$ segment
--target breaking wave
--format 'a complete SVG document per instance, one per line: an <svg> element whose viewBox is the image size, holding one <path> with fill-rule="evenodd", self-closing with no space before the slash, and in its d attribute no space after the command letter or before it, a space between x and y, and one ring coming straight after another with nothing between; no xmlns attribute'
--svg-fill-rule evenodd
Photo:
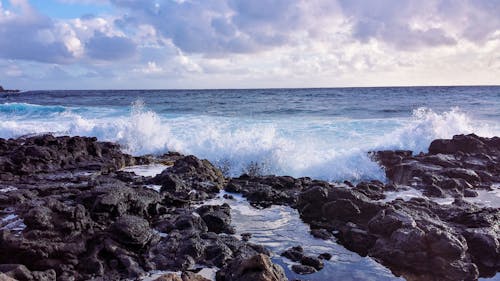
<svg viewBox="0 0 500 281"><path fill-rule="evenodd" d="M26 104L0 104L0 137L7 138L36 133L53 133L57 135L75 135L94 136L101 140L114 141L120 143L125 152L136 155L149 154L160 154L169 151L176 151L208 159L219 166L230 175L238 175L244 172L257 172L267 174L291 175L296 177L305 176L327 180L344 180L385 179L383 170L366 155L368 151L380 149L408 149L416 152L425 151L432 140L438 138L448 138L456 134L473 132L482 136L498 135L500 131L497 125L473 120L465 113L456 108L440 113L427 108L417 108L411 118L373 119L319 118L286 118L268 119L203 116L198 115L162 116L147 108L143 102L138 99L132 106L128 115L118 114L114 116L106 115L100 116L78 113L63 107L55 106L42 106Z"/></svg>

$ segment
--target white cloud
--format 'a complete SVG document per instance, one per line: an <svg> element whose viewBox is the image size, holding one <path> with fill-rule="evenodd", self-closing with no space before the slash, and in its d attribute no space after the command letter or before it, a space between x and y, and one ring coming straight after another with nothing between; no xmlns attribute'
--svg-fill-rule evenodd
<svg viewBox="0 0 500 281"><path fill-rule="evenodd" d="M150 85L185 87L284 87L425 84L500 84L500 0L435 0L431 1L403 0L364 1L358 0L271 0L257 1L235 0L197 0L183 1L161 0L88 0L84 3L113 5L116 9L112 14L69 19L53 19L42 15L32 8L26 0L11 1L16 9L8 11L0 5L0 38L0 56L4 61L17 60L59 65L50 73L70 73L68 80L73 79L75 89L82 85L108 85L114 81L122 86L125 80L133 87L146 88ZM24 63L18 77L43 77ZM59 0L65 3L77 3L72 0Z"/></svg>

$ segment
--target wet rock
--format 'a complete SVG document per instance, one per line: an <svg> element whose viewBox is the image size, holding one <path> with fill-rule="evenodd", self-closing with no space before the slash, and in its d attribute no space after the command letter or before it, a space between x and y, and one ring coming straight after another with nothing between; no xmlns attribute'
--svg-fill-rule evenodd
<svg viewBox="0 0 500 281"><path fill-rule="evenodd" d="M332 257L332 255L328 253L323 253L319 255L318 258L321 259L326 260L330 260Z"/></svg>
<svg viewBox="0 0 500 281"><path fill-rule="evenodd" d="M173 273L166 273L168 274L163 274L163 275L155 279L155 281L183 281L177 274Z"/></svg>
<svg viewBox="0 0 500 281"><path fill-rule="evenodd" d="M173 166L165 170L160 174L156 176L152 179L152 183L162 185L162 191L172 192L178 194L188 195L191 191L202 191L208 194L215 194L221 189L225 183L224 177L221 171L213 166L208 160L201 160L193 156L186 156L176 160Z"/></svg>
<svg viewBox="0 0 500 281"><path fill-rule="evenodd" d="M445 139L438 139L431 142L429 149L429 153L432 154L442 153L443 154L455 154L460 152L465 153L484 153L488 154L500 150L500 142L498 137L490 138L492 139L478 137L477 135L473 134L467 135L458 135L454 136L451 140Z"/></svg>
<svg viewBox="0 0 500 281"><path fill-rule="evenodd" d="M92 169L104 171L104 172L115 171L126 165L132 165L136 162L134 158L121 152L118 145L107 142L97 142L97 138L77 137L56 137L49 135L44 135L14 140L12 139L4 141L2 146L0 146L0 171L21 175L39 173L46 173L53 172L65 169Z"/></svg>
<svg viewBox="0 0 500 281"><path fill-rule="evenodd" d="M469 169L457 168L449 168L444 171L443 174L451 178L467 180L465 181L470 182L478 182L482 180L480 178L475 171Z"/></svg>
<svg viewBox="0 0 500 281"><path fill-rule="evenodd" d="M304 255L304 251L302 247L300 246L296 246L289 249L288 249L282 253L281 252L281 256L283 256L295 262L296 262L300 261L303 257Z"/></svg>
<svg viewBox="0 0 500 281"><path fill-rule="evenodd" d="M500 271L500 240L498 236L498 230L496 233L491 230L485 230L480 228L478 229L467 229L464 234L470 254L471 252L472 259L479 269L486 277L493 276Z"/></svg>
<svg viewBox="0 0 500 281"><path fill-rule="evenodd" d="M384 185L382 182L378 181L371 181L369 182L362 182L358 184L355 188L355 189L369 198L373 200L378 200L383 199L386 197L383 193L384 189Z"/></svg>
<svg viewBox="0 0 500 281"><path fill-rule="evenodd" d="M226 267L217 272L216 280L221 281L285 281L287 279L282 268L278 265L273 264L268 256L261 254L245 259L237 259L233 261Z"/></svg>
<svg viewBox="0 0 500 281"><path fill-rule="evenodd" d="M329 231L325 229L311 229L310 234L317 238L319 238L325 240L331 239L333 236L333 234Z"/></svg>
<svg viewBox="0 0 500 281"><path fill-rule="evenodd" d="M472 135L459 135L447 140L434 140L429 147L429 153L422 153L416 156L406 155L399 155L392 151L377 152L373 154L375 159L384 167L388 178L393 184L410 185L423 191L426 196L435 197L443 197L447 196L460 197L466 193L471 194L470 189L485 188L495 182L499 181L500 165L500 142L498 137L490 138L484 138Z"/></svg>
<svg viewBox="0 0 500 281"><path fill-rule="evenodd" d="M291 268L295 273L303 275L311 274L317 272L315 268L311 266L299 264L293 264Z"/></svg>
<svg viewBox="0 0 500 281"><path fill-rule="evenodd" d="M243 241L249 241L252 236L252 234L250 233L242 233L241 236Z"/></svg>
<svg viewBox="0 0 500 281"><path fill-rule="evenodd" d="M17 281L17 280L3 273L0 273L0 281Z"/></svg>
<svg viewBox="0 0 500 281"><path fill-rule="evenodd" d="M324 267L324 265L322 261L318 258L310 256L303 256L300 261L301 264L303 265L310 266L314 268L319 271L320 270Z"/></svg>
<svg viewBox="0 0 500 281"><path fill-rule="evenodd" d="M210 281L210 280L200 275L196 274L192 272L186 271L187 272L183 272L181 276L182 280L183 281Z"/></svg>
<svg viewBox="0 0 500 281"><path fill-rule="evenodd" d="M463 196L466 197L477 197L479 195L477 191L472 190L468 189L465 189L463 193Z"/></svg>
<svg viewBox="0 0 500 281"><path fill-rule="evenodd" d="M264 176L260 177L244 175L238 178L232 178L225 188L226 191L240 193L250 201L254 205L261 207L268 207L274 204L287 204L291 205L295 204L299 191L302 190L305 183L303 179L296 179L285 176L281 177L275 176Z"/></svg>
<svg viewBox="0 0 500 281"><path fill-rule="evenodd" d="M231 225L230 207L227 203L219 206L215 206L205 205L197 209L196 211L201 217L204 221L208 227L208 231L219 233L223 233L234 234L235 232L234 228Z"/></svg>
<svg viewBox="0 0 500 281"><path fill-rule="evenodd" d="M30 270L25 266L21 264L0 264L0 272L2 272L6 275L12 278L19 280L32 280L33 276Z"/></svg>
<svg viewBox="0 0 500 281"><path fill-rule="evenodd" d="M39 136L20 140L0 140L0 214L15 214L19 231L0 229L0 253L10 253L0 256L0 272L22 280L112 280L135 279L152 270L184 271L182 278L201 278L185 272L197 264L219 267L218 280L286 280L281 268L273 265L267 256L269 252L262 246L249 243L246 235L240 240L232 235L230 209L228 205L195 207L191 204L216 195L225 184L225 178L207 161L175 154L164 156L164 160L175 165L153 179L138 177L116 170L124 165L159 161L151 157L130 157L120 152L117 145L99 142L91 138ZM462 196L475 196L479 189L489 189L500 177L500 142L498 138L487 139L474 136L460 136L434 145L432 152L415 155L408 151L372 153L385 167L390 184L374 181L339 185L307 178L245 175L231 180L224 189L242 194L254 205L260 207L282 204L297 208L302 219L311 226L311 234L326 240L334 233L339 243L361 255L371 256L397 274L412 280L473 280L494 275L500 271L500 234L498 223L500 216L499 208L486 208L464 201ZM400 184L408 184L431 197L455 196L454 204L440 205L423 198L382 202L385 192L407 188ZM283 255L302 264L293 266L298 273L315 272L332 256L327 253L314 257L305 254L299 246L285 251ZM160 194L143 186L154 182L163 186Z"/></svg>
<svg viewBox="0 0 500 281"><path fill-rule="evenodd" d="M149 225L148 221L142 218L136 216L126 215L118 218L110 227L110 232L115 240L121 243L129 246L142 248L154 238L154 234Z"/></svg>
<svg viewBox="0 0 500 281"><path fill-rule="evenodd" d="M322 208L322 212L326 219L333 220L340 219L344 220L344 219L348 220L353 218L361 214L361 211L357 205L348 199L337 199L339 200L332 201L325 204Z"/></svg>

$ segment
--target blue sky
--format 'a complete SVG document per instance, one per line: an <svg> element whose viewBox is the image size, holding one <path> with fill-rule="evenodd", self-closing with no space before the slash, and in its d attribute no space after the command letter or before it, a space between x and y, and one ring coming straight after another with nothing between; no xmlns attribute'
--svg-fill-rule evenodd
<svg viewBox="0 0 500 281"><path fill-rule="evenodd" d="M68 19L81 17L87 15L105 15L113 12L113 8L111 4L103 1L75 1L53 0L33 0L28 2L41 13L53 18L62 19ZM8 0L0 0L6 9L15 9Z"/></svg>
<svg viewBox="0 0 500 281"><path fill-rule="evenodd" d="M383 86L390 85L457 85L500 84L500 0L382 0L378 1L340 0L111 0L0 0L0 85L9 88L32 89L165 88L231 88L286 87Z"/></svg>

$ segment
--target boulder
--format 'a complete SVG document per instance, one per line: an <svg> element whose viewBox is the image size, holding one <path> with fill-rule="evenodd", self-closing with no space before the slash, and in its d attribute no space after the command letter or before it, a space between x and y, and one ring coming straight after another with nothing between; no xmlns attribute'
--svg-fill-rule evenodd
<svg viewBox="0 0 500 281"><path fill-rule="evenodd" d="M261 254L245 259L237 259L233 261L226 267L217 272L217 280L220 281L284 281L288 280L285 275L283 269L278 265L273 264L268 256Z"/></svg>

